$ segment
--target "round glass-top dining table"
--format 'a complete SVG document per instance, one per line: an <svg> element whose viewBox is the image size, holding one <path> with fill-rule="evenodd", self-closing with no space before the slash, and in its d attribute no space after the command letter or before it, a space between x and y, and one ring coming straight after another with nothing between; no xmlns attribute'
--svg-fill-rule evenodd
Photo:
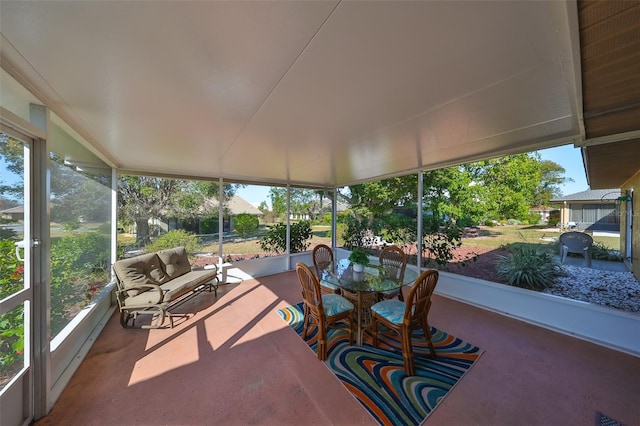
<svg viewBox="0 0 640 426"><path fill-rule="evenodd" d="M317 271L320 281L329 283L339 287L343 296L352 301L356 305L357 323L357 344L362 345L362 330L370 323L371 317L370 307L377 302L379 293L400 291L403 285L413 283L419 275L414 269L405 268L403 275L400 269L389 265L381 265L376 259L365 266L362 272L353 271L353 264L347 259L341 259L325 265Z"/></svg>

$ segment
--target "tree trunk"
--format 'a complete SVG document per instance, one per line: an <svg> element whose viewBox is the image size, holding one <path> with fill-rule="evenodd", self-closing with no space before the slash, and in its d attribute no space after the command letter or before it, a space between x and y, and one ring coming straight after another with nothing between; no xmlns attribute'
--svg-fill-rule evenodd
<svg viewBox="0 0 640 426"><path fill-rule="evenodd" d="M149 228L148 221L145 217L144 219L136 219L136 244L140 247L144 246L149 240Z"/></svg>

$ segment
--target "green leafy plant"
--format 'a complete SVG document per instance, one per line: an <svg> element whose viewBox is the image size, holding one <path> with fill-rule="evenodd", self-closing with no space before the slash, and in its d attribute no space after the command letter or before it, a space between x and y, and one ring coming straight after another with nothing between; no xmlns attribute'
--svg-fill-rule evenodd
<svg viewBox="0 0 640 426"><path fill-rule="evenodd" d="M594 241L592 248L592 259L610 261L616 261L620 262L623 260L620 254L619 250L610 249L602 243Z"/></svg>
<svg viewBox="0 0 640 426"><path fill-rule="evenodd" d="M423 256L427 265L433 262L439 265L445 265L454 259L454 251L462 245L462 234L463 228L450 221L443 222L433 218L429 218L425 223L425 234L423 237ZM475 261L478 255L472 254L456 263L456 265L461 266L465 266L467 261L471 260Z"/></svg>
<svg viewBox="0 0 640 426"><path fill-rule="evenodd" d="M359 248L354 248L350 254L348 260L354 264L367 265L369 261L369 257L367 253L363 250Z"/></svg>
<svg viewBox="0 0 640 426"><path fill-rule="evenodd" d="M243 239L247 238L248 234L254 231L258 228L259 224L259 219L255 216L247 213L243 213L237 215L233 218L235 230L240 234Z"/></svg>
<svg viewBox="0 0 640 426"><path fill-rule="evenodd" d="M11 376L16 365L22 359L22 352L24 349L24 315L23 304L5 313L0 315L0 377ZM0 240L0 299L3 299L23 288L23 283L24 269L23 264L16 259L14 241L6 239L7 240Z"/></svg>
<svg viewBox="0 0 640 426"><path fill-rule="evenodd" d="M550 251L524 245L513 248L511 253L505 256L501 256L497 264L497 270L498 276L508 284L514 286L539 291L552 286L557 278L562 274L562 269L558 261Z"/></svg>
<svg viewBox="0 0 640 426"><path fill-rule="evenodd" d="M286 224L282 223L278 223L270 228L266 236L260 239L259 243L263 251L274 252L280 254L286 252ZM290 249L292 253L305 251L310 244L309 240L311 239L312 235L311 224L307 221L301 221L290 226Z"/></svg>
<svg viewBox="0 0 640 426"><path fill-rule="evenodd" d="M172 230L155 239L152 243L146 245L147 252L154 252L181 246L186 248L187 253L192 254L198 250L198 240L195 234L182 230Z"/></svg>

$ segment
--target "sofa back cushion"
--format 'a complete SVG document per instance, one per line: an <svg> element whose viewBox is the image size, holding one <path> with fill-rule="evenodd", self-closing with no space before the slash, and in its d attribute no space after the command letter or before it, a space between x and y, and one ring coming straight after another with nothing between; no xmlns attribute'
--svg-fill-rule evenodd
<svg viewBox="0 0 640 426"><path fill-rule="evenodd" d="M176 247L174 248L160 251L157 253L162 267L165 274L171 279L175 278L191 271L191 268L185 247Z"/></svg>
<svg viewBox="0 0 640 426"><path fill-rule="evenodd" d="M123 287L126 289L143 284L153 284L160 285L170 279L166 274L161 266L160 259L156 253L151 253L117 261L114 265L114 270ZM132 297L146 290L141 290L133 289L126 292Z"/></svg>

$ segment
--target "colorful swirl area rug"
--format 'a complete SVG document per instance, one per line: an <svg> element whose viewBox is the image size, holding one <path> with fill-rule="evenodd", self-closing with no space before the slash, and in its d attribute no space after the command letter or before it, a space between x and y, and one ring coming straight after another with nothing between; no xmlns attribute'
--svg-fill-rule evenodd
<svg viewBox="0 0 640 426"><path fill-rule="evenodd" d="M400 340L390 335L379 335L378 348L372 347L366 335L363 346L349 345L348 332L341 330L330 328L328 334L328 356L325 362L328 367L350 392L381 425L418 425L429 415L470 368L482 353L481 349L433 327L431 331L437 359L430 359L427 342L417 337L421 332L416 333L413 345L416 370L416 376L407 376L404 371ZM278 311L279 315L301 336L303 319L302 303ZM317 349L317 327L309 326L306 342L315 353Z"/></svg>

